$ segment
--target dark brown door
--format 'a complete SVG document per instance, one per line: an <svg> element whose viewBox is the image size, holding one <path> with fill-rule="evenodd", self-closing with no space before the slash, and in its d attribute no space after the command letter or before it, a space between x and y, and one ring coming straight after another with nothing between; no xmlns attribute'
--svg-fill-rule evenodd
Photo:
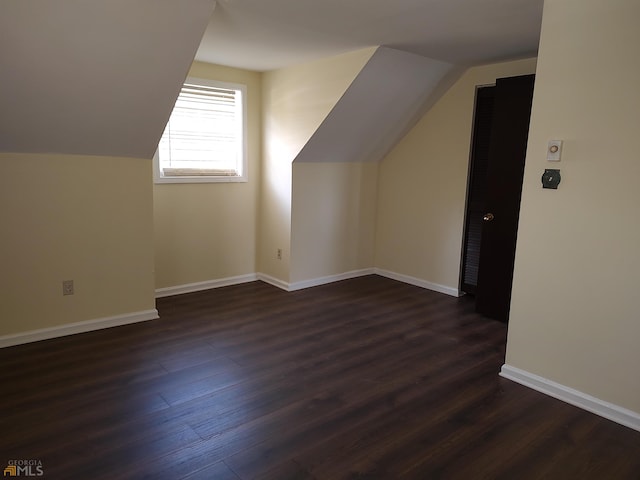
<svg viewBox="0 0 640 480"><path fill-rule="evenodd" d="M477 287L483 220L486 209L487 172L489 160L489 155L495 86L481 86L476 91L476 96L474 120L466 209L461 277L461 290L469 294L475 295Z"/></svg>
<svg viewBox="0 0 640 480"><path fill-rule="evenodd" d="M476 311L501 321L507 321L509 312L522 184L535 75L497 79L494 93L493 116L487 173L487 184L485 210L483 219L476 298Z"/></svg>

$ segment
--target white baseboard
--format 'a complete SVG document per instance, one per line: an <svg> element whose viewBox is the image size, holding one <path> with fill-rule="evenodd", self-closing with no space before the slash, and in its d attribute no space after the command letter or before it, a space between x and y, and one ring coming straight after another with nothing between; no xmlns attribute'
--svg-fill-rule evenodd
<svg viewBox="0 0 640 480"><path fill-rule="evenodd" d="M108 317L66 324L54 327L23 332L15 334L0 336L0 348L2 348L44 340L102 329L125 325L159 318L158 313L156 309L142 311Z"/></svg>
<svg viewBox="0 0 640 480"><path fill-rule="evenodd" d="M374 268L369 268L365 269L361 269L323 277L300 281L289 284L288 289L290 291L294 291L335 282L359 277L374 274Z"/></svg>
<svg viewBox="0 0 640 480"><path fill-rule="evenodd" d="M369 269L364 269L346 272L339 274L300 281L292 283L286 282L266 274L260 273L257 274L258 279L284 290L290 292L312 287L326 284L348 279L374 274L374 268L367 268Z"/></svg>
<svg viewBox="0 0 640 480"><path fill-rule="evenodd" d="M338 274L290 283L263 273L256 273L207 281L156 289L155 294L156 298L160 298L175 295L200 291L259 280L289 292L349 279L374 274L430 290L457 297L461 295L460 291L456 288L430 282L410 276L373 267L345 272Z"/></svg>
<svg viewBox="0 0 640 480"><path fill-rule="evenodd" d="M539 376L509 365L504 364L501 369L500 376L508 379L565 402L578 407L635 430L640 431L640 414L573 389Z"/></svg>
<svg viewBox="0 0 640 480"><path fill-rule="evenodd" d="M372 268L347 272L339 274L291 283L285 281L263 273L258 273L188 284L170 287L156 289L155 294L156 298L200 291L259 280L277 287L286 291L293 291L343 280L373 274L375 270Z"/></svg>
<svg viewBox="0 0 640 480"><path fill-rule="evenodd" d="M156 298L159 298L181 294L196 292L210 289L256 281L259 277L254 273L250 274L213 280L187 284L170 287L160 288L155 290L155 294Z"/></svg>
<svg viewBox="0 0 640 480"><path fill-rule="evenodd" d="M382 269L375 268L374 273L381 276L416 286L441 293L456 297L462 296L458 288L451 287L430 282L406 275Z"/></svg>
<svg viewBox="0 0 640 480"><path fill-rule="evenodd" d="M261 273L256 274L258 279L282 289L286 291L294 291L344 280L374 274L423 288L452 296L459 297L461 294L459 290L455 288L433 283L413 277L377 268L366 268L318 278L289 283L271 276Z"/></svg>
<svg viewBox="0 0 640 480"><path fill-rule="evenodd" d="M290 291L289 287L289 283L269 275L262 273L257 273L257 279L264 282L286 291Z"/></svg>

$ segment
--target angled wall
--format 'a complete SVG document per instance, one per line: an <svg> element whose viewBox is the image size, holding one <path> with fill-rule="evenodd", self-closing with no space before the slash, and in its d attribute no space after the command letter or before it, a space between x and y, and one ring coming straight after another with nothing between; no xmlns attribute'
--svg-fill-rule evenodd
<svg viewBox="0 0 640 480"><path fill-rule="evenodd" d="M535 73L536 59L527 59L469 68L381 162L379 175L375 265L381 270L398 274L405 280L454 295L458 293L462 239L475 93L477 85L495 84L496 78Z"/></svg>
<svg viewBox="0 0 640 480"><path fill-rule="evenodd" d="M295 162L378 162L398 141L439 96L451 86L463 70L454 65L386 47L379 47L297 156Z"/></svg>
<svg viewBox="0 0 640 480"><path fill-rule="evenodd" d="M258 253L258 271L286 285L290 281L292 185L292 162L342 96L374 52L375 48L369 48L305 64L264 73L262 98L263 138L263 154ZM282 250L282 259L277 258L277 249Z"/></svg>
<svg viewBox="0 0 640 480"><path fill-rule="evenodd" d="M182 2L143 0L132 2L125 0L98 2L20 0L15 2L3 2L0 8L0 85L0 132L0 152L55 153L151 158L153 154L215 4L214 0L189 0Z"/></svg>
<svg viewBox="0 0 640 480"><path fill-rule="evenodd" d="M213 0L159 1L152 0L96 2L21 0L0 5L0 153L0 164L4 173L0 187L2 233L0 244L0 346L50 337L157 317L154 302L152 156L214 6ZM75 294L63 297L62 280L74 280Z"/></svg>
<svg viewBox="0 0 640 480"><path fill-rule="evenodd" d="M293 166L293 198L292 203L290 276L292 289L334 278L367 272L374 268L375 230L379 160L394 146L425 111L429 109L460 75L461 69L446 63L385 47L379 47L296 157Z"/></svg>

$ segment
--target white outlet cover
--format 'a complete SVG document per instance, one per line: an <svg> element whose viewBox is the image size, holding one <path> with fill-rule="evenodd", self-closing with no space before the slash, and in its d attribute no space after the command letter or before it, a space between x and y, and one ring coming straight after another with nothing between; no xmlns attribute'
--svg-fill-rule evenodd
<svg viewBox="0 0 640 480"><path fill-rule="evenodd" d="M550 140L548 144L547 155L547 160L552 161L559 162L561 158L562 146L562 140Z"/></svg>

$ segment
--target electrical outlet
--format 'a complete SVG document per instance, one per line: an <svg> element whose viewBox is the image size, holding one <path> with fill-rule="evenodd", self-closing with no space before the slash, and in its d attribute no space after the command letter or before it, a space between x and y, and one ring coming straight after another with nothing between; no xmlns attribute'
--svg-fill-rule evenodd
<svg viewBox="0 0 640 480"><path fill-rule="evenodd" d="M63 294L64 296L69 295L73 295L74 293L74 285L73 280L66 280L62 282L62 286Z"/></svg>
<svg viewBox="0 0 640 480"><path fill-rule="evenodd" d="M282 259L282 249L277 249L277 259L280 260Z"/></svg>

